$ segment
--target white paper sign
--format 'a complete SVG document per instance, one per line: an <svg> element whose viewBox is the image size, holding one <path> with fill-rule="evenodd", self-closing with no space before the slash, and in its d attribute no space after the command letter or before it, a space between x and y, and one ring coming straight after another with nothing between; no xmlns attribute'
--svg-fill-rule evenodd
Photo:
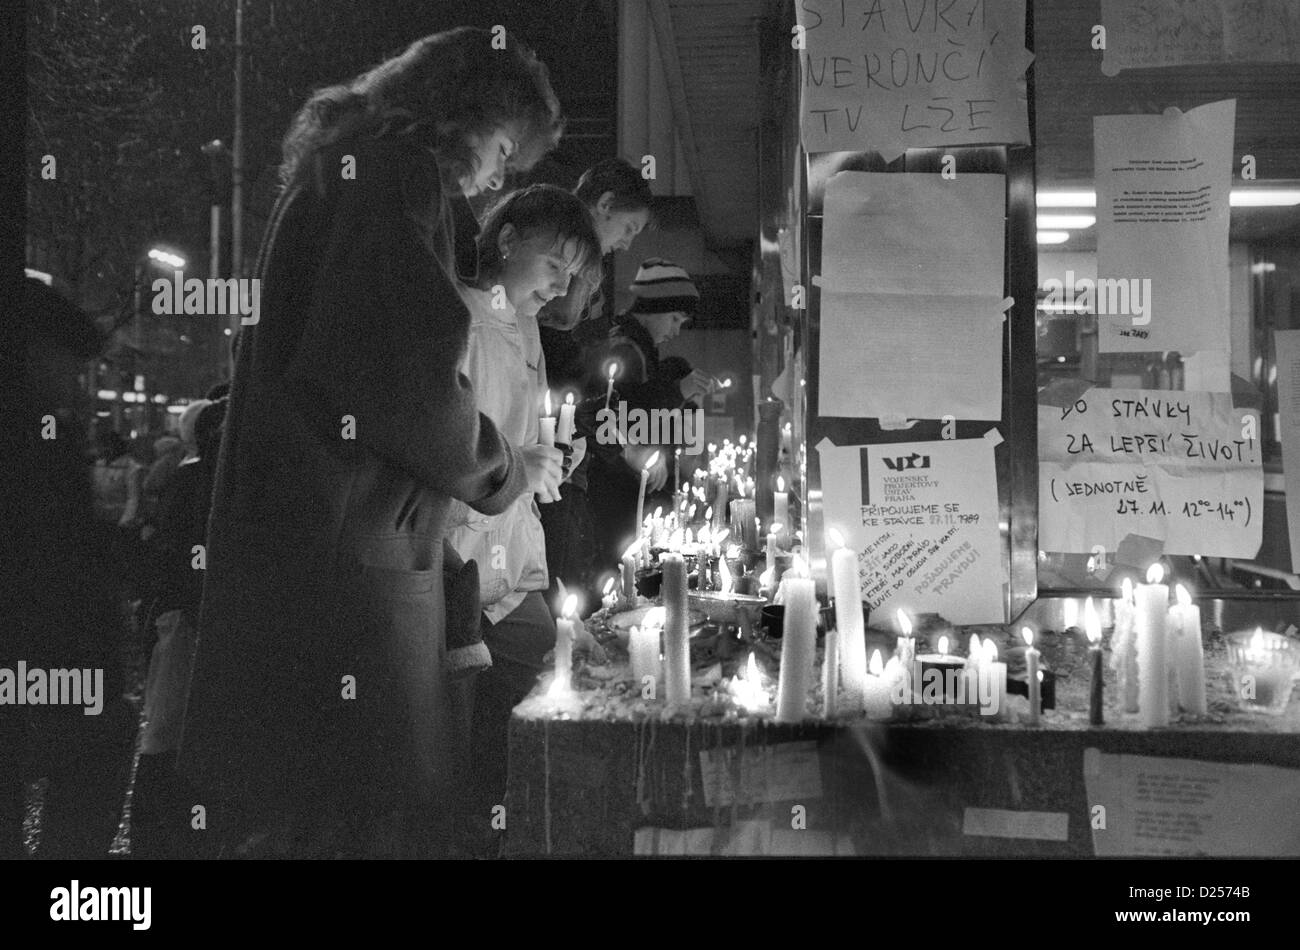
<svg viewBox="0 0 1300 950"><path fill-rule="evenodd" d="M1300 568L1300 330L1275 331L1275 345L1279 410L1278 417L1278 434L1282 448L1284 480L1287 502L1286 506L1289 534L1292 572Z"/></svg>
<svg viewBox="0 0 1300 950"><path fill-rule="evenodd" d="M1114 553L1128 534L1161 540L1166 554L1254 558L1262 539L1263 482L1257 412L1233 406L1230 394L1091 388L1065 406L1038 405L1040 547L1047 551L1086 553L1096 544Z"/></svg>
<svg viewBox="0 0 1300 950"><path fill-rule="evenodd" d="M1006 622L1003 589L1007 580L998 524L998 502L993 440L979 439L837 447L824 440L819 446L826 527L836 527L858 554L861 593L873 616L892 617L899 607L913 614L936 611L954 624Z"/></svg>
<svg viewBox="0 0 1300 950"><path fill-rule="evenodd" d="M1025 70L1034 58L1024 47L1025 0L799 0L795 12L807 48L796 50L801 72L801 124L803 145L808 152L877 150L889 161L910 147L1028 142Z"/></svg>
<svg viewBox="0 0 1300 950"><path fill-rule="evenodd" d="M1260 765L1229 764L1182 759L1104 753L1093 747L1084 751L1085 783L1090 817L1099 806L1104 809L1104 829L1094 816L1091 822L1095 854L1099 857L1151 856L1300 857L1300 823L1296 817L1296 804L1300 799L1300 770Z"/></svg>
<svg viewBox="0 0 1300 950"><path fill-rule="evenodd" d="M1102 21L1107 33L1101 71L1111 77L1126 68L1162 67L1221 62L1300 63L1300 6L1292 0L1101 0Z"/></svg>
<svg viewBox="0 0 1300 950"><path fill-rule="evenodd" d="M1228 271L1229 201L1234 159L1235 100L1228 100L1165 115L1103 116L1094 118L1094 162L1097 187L1097 278L1094 299L1101 352L1227 351L1229 347L1229 294ZM1087 305L1086 290L1079 304Z"/></svg>

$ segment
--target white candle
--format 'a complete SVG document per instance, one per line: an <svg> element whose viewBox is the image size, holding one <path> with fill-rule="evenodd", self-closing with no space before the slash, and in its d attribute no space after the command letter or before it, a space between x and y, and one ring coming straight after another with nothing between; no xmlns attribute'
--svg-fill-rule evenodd
<svg viewBox="0 0 1300 950"><path fill-rule="evenodd" d="M1121 587L1121 597L1114 602L1115 625L1112 640L1112 668L1116 670L1119 682L1119 705L1126 714L1139 712L1139 696L1135 634L1134 630L1135 614L1133 603L1133 585L1129 578L1124 578Z"/></svg>
<svg viewBox="0 0 1300 950"><path fill-rule="evenodd" d="M1193 602L1190 594L1184 586L1178 585L1175 592L1177 603L1171 610L1180 630L1180 651L1176 659L1179 677L1179 698L1184 710L1197 715L1206 715L1207 703L1200 607Z"/></svg>
<svg viewBox="0 0 1300 950"><path fill-rule="evenodd" d="M630 631L629 648L632 680L638 689L642 687L646 676L652 676L656 691L661 677L660 654L660 643L661 627L647 623L643 627L633 626Z"/></svg>
<svg viewBox="0 0 1300 950"><path fill-rule="evenodd" d="M909 705L912 701L912 669L915 656L915 642L911 635L913 627L910 619L903 609L899 608L896 612L896 618L899 626L900 636L896 643L896 656L901 667L905 672L904 681L903 702Z"/></svg>
<svg viewBox="0 0 1300 950"><path fill-rule="evenodd" d="M659 452L655 451L647 460L642 469L639 488L635 523L639 532L643 532L644 507L649 471L656 463L659 457Z"/></svg>
<svg viewBox="0 0 1300 950"><path fill-rule="evenodd" d="M729 484L726 476L720 476L717 482L718 487L713 507L714 517L713 527L717 530L721 530L728 520L728 504Z"/></svg>
<svg viewBox="0 0 1300 950"><path fill-rule="evenodd" d="M893 705L891 696L892 682L898 676L899 668L896 660L892 657L888 666L882 666L880 653L878 649L873 653L863 685L863 706L869 719L889 719L893 713Z"/></svg>
<svg viewBox="0 0 1300 950"><path fill-rule="evenodd" d="M1138 584L1135 590L1135 630L1139 687L1139 704L1143 724L1148 727L1161 727L1169 724L1169 697L1167 639L1166 626L1169 596L1168 586L1159 582L1163 576L1163 568L1157 563L1152 565L1147 574L1148 584Z"/></svg>
<svg viewBox="0 0 1300 950"><path fill-rule="evenodd" d="M1029 725L1035 725L1039 723L1041 708L1041 692L1039 678L1039 662L1040 652L1033 647L1034 635L1032 630L1028 627L1022 627L1022 635L1026 644L1025 654L1029 705Z"/></svg>
<svg viewBox="0 0 1300 950"><path fill-rule="evenodd" d="M555 675L549 695L556 695L570 690L572 674L572 653L574 638L574 627L573 618L576 612L577 596L571 593L564 601L561 617L556 621L555 663L554 667Z"/></svg>
<svg viewBox="0 0 1300 950"><path fill-rule="evenodd" d="M867 662L865 642L865 627L862 606L857 553L848 547L839 532L832 528L828 533L836 548L831 555L832 592L835 602L836 628L839 632L840 666L844 687L852 707L861 708L863 690L867 673Z"/></svg>
<svg viewBox="0 0 1300 950"><path fill-rule="evenodd" d="M786 577L782 582L785 605L780 673L779 677L777 721L785 723L799 722L803 719L808 692L812 682L815 658L815 636L817 617L817 605L814 580L804 577Z"/></svg>
<svg viewBox="0 0 1300 950"><path fill-rule="evenodd" d="M616 361L610 364L608 368L608 375L607 390L605 400L605 408L608 409L610 402L614 380L619 370L619 363Z"/></svg>
<svg viewBox="0 0 1300 950"><path fill-rule="evenodd" d="M551 414L552 410L549 391L546 392L544 406L544 411L539 420L539 443L548 446L554 446L556 442L556 420Z"/></svg>
<svg viewBox="0 0 1300 950"><path fill-rule="evenodd" d="M766 569L774 573L776 565L776 555L778 551L778 537L784 526L779 523L773 523L770 527L767 537L766 558Z"/></svg>
<svg viewBox="0 0 1300 950"><path fill-rule="evenodd" d="M1007 692L1007 663L998 661L998 653L996 645L991 638L985 638L982 647L981 668L990 671L983 674L992 685L993 698L989 702L990 712L994 715L998 715L1005 708Z"/></svg>
<svg viewBox="0 0 1300 950"><path fill-rule="evenodd" d="M575 429L575 410L574 397L571 392L565 395L565 402L560 408L558 425L556 435L556 441L561 444L572 445Z"/></svg>
<svg viewBox="0 0 1300 950"><path fill-rule="evenodd" d="M691 696L689 642L688 594L685 564L680 554L666 553L661 560L663 573L662 591L666 617L664 632L664 671L666 698L669 707L688 707Z"/></svg>
<svg viewBox="0 0 1300 950"><path fill-rule="evenodd" d="M775 523L782 525L788 522L788 494L785 488L784 477L778 476L777 487L773 497L773 519Z"/></svg>
<svg viewBox="0 0 1300 950"><path fill-rule="evenodd" d="M639 539L626 549L621 559L621 569L623 600L629 605L634 605L636 601L635 576L636 563L641 543Z"/></svg>
<svg viewBox="0 0 1300 950"><path fill-rule="evenodd" d="M838 715L839 709L840 653L840 636L838 630L827 631L824 642L823 684L825 718L830 719Z"/></svg>

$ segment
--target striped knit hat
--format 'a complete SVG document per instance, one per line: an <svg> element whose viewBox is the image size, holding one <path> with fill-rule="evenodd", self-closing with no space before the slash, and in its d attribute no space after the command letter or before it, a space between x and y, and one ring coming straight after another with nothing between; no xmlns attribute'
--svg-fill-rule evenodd
<svg viewBox="0 0 1300 950"><path fill-rule="evenodd" d="M689 315L695 313L698 308L700 293L684 268L677 264L661 258L650 258L641 263L634 282L630 288L635 298L631 311L635 313L664 313L681 311Z"/></svg>

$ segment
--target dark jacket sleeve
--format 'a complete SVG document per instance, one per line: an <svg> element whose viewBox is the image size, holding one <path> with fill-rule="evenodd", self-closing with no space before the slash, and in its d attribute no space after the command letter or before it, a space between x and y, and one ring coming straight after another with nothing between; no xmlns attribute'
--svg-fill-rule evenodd
<svg viewBox="0 0 1300 950"><path fill-rule="evenodd" d="M339 432L345 414L354 417L356 441L430 488L463 501L487 515L502 512L525 488L525 474L520 456L478 410L472 385L459 368L468 341L469 315L454 285L449 212L442 200L436 165L424 154L389 142L356 148L356 179L338 181L324 254L313 291L316 326L304 336L285 374L285 386L303 413L323 431Z"/></svg>

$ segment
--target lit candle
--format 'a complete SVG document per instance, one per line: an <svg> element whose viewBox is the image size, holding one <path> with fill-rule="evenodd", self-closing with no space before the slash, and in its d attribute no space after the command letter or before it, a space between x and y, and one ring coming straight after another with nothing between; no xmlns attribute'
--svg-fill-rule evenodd
<svg viewBox="0 0 1300 950"><path fill-rule="evenodd" d="M893 713L893 705L891 697L892 682L898 671L897 661L892 657L888 667L882 665L880 652L876 649L873 653L863 685L863 706L868 717L872 719L889 719Z"/></svg>
<svg viewBox="0 0 1300 950"><path fill-rule="evenodd" d="M1026 644L1025 656L1029 705L1029 724L1036 726L1039 722L1041 706L1039 672L1039 663L1040 651L1033 647L1034 633L1028 626L1022 628L1022 636Z"/></svg>
<svg viewBox="0 0 1300 950"><path fill-rule="evenodd" d="M566 393L564 404L560 407L558 425L555 438L557 443L572 446L575 429L575 410L574 397L572 393Z"/></svg>
<svg viewBox="0 0 1300 950"><path fill-rule="evenodd" d="M896 612L900 635L896 643L896 657L903 671L904 681L904 687L902 695L903 703L908 704L912 703L913 671L913 663L915 656L915 643L911 635L913 627L910 619L903 609L899 608Z"/></svg>
<svg viewBox="0 0 1300 950"><path fill-rule="evenodd" d="M640 538L625 550L620 562L624 602L630 606L635 604L636 600L635 579L636 562L641 544Z"/></svg>
<svg viewBox="0 0 1300 950"><path fill-rule="evenodd" d="M725 475L717 478L717 492L713 507L714 515L713 527L718 531L727 523L728 515L728 506L729 484Z"/></svg>
<svg viewBox="0 0 1300 950"><path fill-rule="evenodd" d="M988 703L993 715L997 715L1005 707L1007 692L1007 664L998 660L997 646L991 638L986 638L983 643L981 661L981 668L989 671L984 674L992 685L993 699Z"/></svg>
<svg viewBox="0 0 1300 950"><path fill-rule="evenodd" d="M1204 655L1200 607L1194 603L1188 590L1181 584L1174 590L1177 602L1171 610L1171 618L1177 624L1179 631L1180 651L1175 660L1178 669L1180 702L1185 711L1204 716L1207 712Z"/></svg>
<svg viewBox="0 0 1300 950"><path fill-rule="evenodd" d="M1104 690L1101 637L1101 621L1090 596L1085 603L1083 620L1085 629L1090 645L1089 653L1091 664L1091 674L1089 720L1091 725L1104 725L1103 704Z"/></svg>
<svg viewBox="0 0 1300 950"><path fill-rule="evenodd" d="M783 525L788 523L788 495L786 491L784 478L778 475L776 492L774 492L773 517L774 522Z"/></svg>
<svg viewBox="0 0 1300 950"><path fill-rule="evenodd" d="M841 674L850 704L855 708L860 708L867 669L865 638L865 626L862 606L857 553L846 546L843 536L833 527L828 533L835 548L831 555L832 592L835 602L835 621L839 636Z"/></svg>
<svg viewBox="0 0 1300 950"><path fill-rule="evenodd" d="M607 390L605 400L605 408L609 409L610 400L611 400L613 384L620 367L618 361L613 361L608 368L608 375Z"/></svg>
<svg viewBox="0 0 1300 950"><path fill-rule="evenodd" d="M784 611L783 638L779 678L777 720L786 724L803 720L808 692L811 685L814 668L817 606L814 581L806 576L786 576L781 583L784 593Z"/></svg>
<svg viewBox="0 0 1300 950"><path fill-rule="evenodd" d="M766 570L775 574L776 562L776 557L778 550L778 540L779 534L783 529L783 525L779 523L773 523L770 527L767 535L766 558Z"/></svg>
<svg viewBox="0 0 1300 950"><path fill-rule="evenodd" d="M762 674L757 664L755 656L751 653L748 657L747 662L740 667L729 685L729 691L736 703L748 712L767 712L771 710L766 690L762 683Z"/></svg>
<svg viewBox="0 0 1300 950"><path fill-rule="evenodd" d="M664 632L664 670L667 703L671 707L688 707L691 696L689 642L688 594L685 562L679 554L667 553L660 559L663 572L662 591L666 616Z"/></svg>
<svg viewBox="0 0 1300 950"><path fill-rule="evenodd" d="M1167 585L1160 583L1163 576L1163 567L1155 562L1147 572L1148 584L1138 584L1135 590L1135 630L1139 687L1139 702L1143 725L1150 727L1167 726L1170 718L1166 621L1168 614L1169 591Z"/></svg>
<svg viewBox="0 0 1300 950"><path fill-rule="evenodd" d="M656 691L661 676L660 657L660 640L661 628L647 623L640 627L634 626L630 629L629 650L632 680L639 689L644 685L646 676L653 677Z"/></svg>
<svg viewBox="0 0 1300 950"><path fill-rule="evenodd" d="M544 403L544 410L539 420L539 444L553 447L556 443L556 419L551 415L552 410L549 390L546 392Z"/></svg>
<svg viewBox="0 0 1300 950"><path fill-rule="evenodd" d="M839 704L840 654L840 635L838 630L827 631L824 642L823 681L824 705L824 716L828 719L838 716Z"/></svg>
<svg viewBox="0 0 1300 950"><path fill-rule="evenodd" d="M616 587L617 578L611 575L607 580L603 587L602 594L602 606L607 609L612 609L616 606L618 598L618 590Z"/></svg>
<svg viewBox="0 0 1300 950"><path fill-rule="evenodd" d="M557 695L567 692L571 689L572 666L572 653L574 638L574 627L573 618L576 612L577 596L571 593L564 601L561 617L556 621L556 637L554 654L555 660L555 676L549 695Z"/></svg>
<svg viewBox="0 0 1300 950"><path fill-rule="evenodd" d="M947 636L940 636L938 643L938 654L923 654L917 658L920 664L920 682L924 702L932 702L934 698L945 704L956 703L957 678L964 677L965 659L949 655L949 640ZM935 683L935 675L927 675L932 669L937 676L937 690L928 685ZM955 671L955 676L949 677L949 670ZM933 699L925 697L928 691ZM973 701L968 693L967 701Z"/></svg>
<svg viewBox="0 0 1300 950"><path fill-rule="evenodd" d="M1137 671L1136 641L1134 629L1135 613L1133 602L1133 584L1127 576L1122 582L1120 598L1114 602L1115 621L1112 642L1112 667L1117 673L1120 693L1119 701L1122 712L1133 713L1139 712L1139 687Z"/></svg>
<svg viewBox="0 0 1300 950"><path fill-rule="evenodd" d="M647 460L643 466L640 479L635 523L639 533L643 530L644 507L649 471L657 462L660 453L656 451Z"/></svg>

